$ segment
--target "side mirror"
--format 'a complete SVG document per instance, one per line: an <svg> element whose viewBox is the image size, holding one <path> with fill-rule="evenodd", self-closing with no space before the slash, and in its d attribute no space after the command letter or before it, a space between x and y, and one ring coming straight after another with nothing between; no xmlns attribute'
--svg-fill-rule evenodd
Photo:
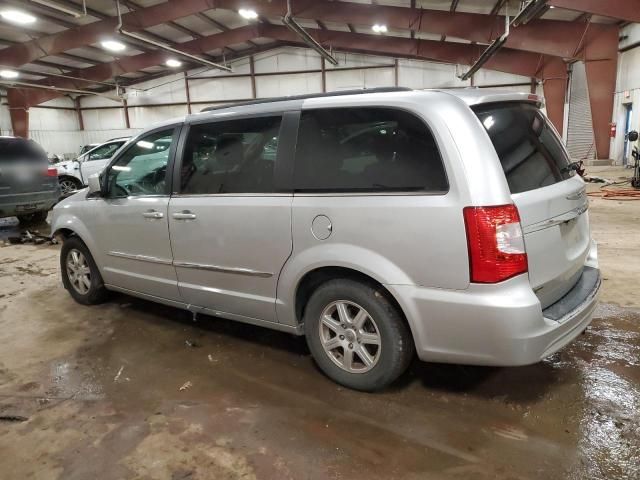
<svg viewBox="0 0 640 480"><path fill-rule="evenodd" d="M88 177L89 195L93 195L102 196L103 193L100 178L100 174L94 174Z"/></svg>
<svg viewBox="0 0 640 480"><path fill-rule="evenodd" d="M628 131L627 137L628 141L633 142L637 141L639 137L639 135L637 131L630 131L629 133Z"/></svg>

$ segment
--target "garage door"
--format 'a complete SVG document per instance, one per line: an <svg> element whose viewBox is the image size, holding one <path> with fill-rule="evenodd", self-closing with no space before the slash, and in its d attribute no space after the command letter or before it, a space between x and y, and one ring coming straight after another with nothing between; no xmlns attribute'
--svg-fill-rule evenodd
<svg viewBox="0 0 640 480"><path fill-rule="evenodd" d="M592 123L592 119L587 86L585 66L583 62L575 62L572 67L572 71L570 79L570 84L567 141L567 148L573 160L584 160L593 158L595 149L594 146L594 137Z"/></svg>

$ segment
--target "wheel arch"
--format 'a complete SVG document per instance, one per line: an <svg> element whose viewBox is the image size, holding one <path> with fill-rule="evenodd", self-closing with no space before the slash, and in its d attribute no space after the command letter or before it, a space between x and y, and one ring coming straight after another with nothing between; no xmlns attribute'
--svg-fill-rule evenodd
<svg viewBox="0 0 640 480"><path fill-rule="evenodd" d="M99 261L98 263L96 259L96 247L91 234L85 225L75 215L68 213L64 213L61 215L56 215L52 224L52 235L63 242L68 238L73 237L77 237L86 245L100 269Z"/></svg>
<svg viewBox="0 0 640 480"><path fill-rule="evenodd" d="M64 173L63 174L59 174L58 177L59 181L63 179L68 179L73 181L81 185L83 185L83 183L81 179L73 175L72 175Z"/></svg>
<svg viewBox="0 0 640 480"><path fill-rule="evenodd" d="M315 290L322 284L334 279L349 279L370 285L378 292L390 301L398 311L406 323L410 326L403 309L399 302L391 291L379 281L371 276L359 270L350 267L338 266L324 266L316 268L305 273L300 279L296 287L294 309L295 307L295 317L298 325L302 325L302 320L304 316L304 310L309 299Z"/></svg>

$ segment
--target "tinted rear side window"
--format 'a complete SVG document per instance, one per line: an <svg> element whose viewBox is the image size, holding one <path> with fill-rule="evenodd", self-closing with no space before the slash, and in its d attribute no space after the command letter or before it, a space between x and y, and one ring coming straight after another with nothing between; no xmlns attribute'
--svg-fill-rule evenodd
<svg viewBox="0 0 640 480"><path fill-rule="evenodd" d="M511 193L519 193L551 185L569 178L575 173L569 166L570 161L557 135L546 118L534 104L513 102L482 105L473 109L484 126L494 146L502 165Z"/></svg>
<svg viewBox="0 0 640 480"><path fill-rule="evenodd" d="M296 151L294 183L297 191L323 192L342 191L367 192L390 191L414 191L447 192L448 186L445 170L433 136L423 121L408 112L386 108L363 107L308 110L302 112Z"/></svg>

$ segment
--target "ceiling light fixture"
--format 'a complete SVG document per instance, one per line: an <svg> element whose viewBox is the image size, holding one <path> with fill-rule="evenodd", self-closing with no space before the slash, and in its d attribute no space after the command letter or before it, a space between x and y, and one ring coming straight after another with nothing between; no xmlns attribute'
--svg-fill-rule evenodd
<svg viewBox="0 0 640 480"><path fill-rule="evenodd" d="M372 30L376 33L386 33L388 30L386 25L382 24L375 24L372 26Z"/></svg>
<svg viewBox="0 0 640 480"><path fill-rule="evenodd" d="M182 64L183 63L175 59L168 59L165 63L167 67L175 68L180 67Z"/></svg>
<svg viewBox="0 0 640 480"><path fill-rule="evenodd" d="M118 41L112 40L106 40L101 42L101 45L104 49L115 52L119 52L125 50L126 46L122 43Z"/></svg>
<svg viewBox="0 0 640 480"><path fill-rule="evenodd" d="M33 23L36 21L36 17L34 16L19 10L5 10L0 12L0 16L4 19L10 22L24 25Z"/></svg>
<svg viewBox="0 0 640 480"><path fill-rule="evenodd" d="M0 77L8 79L13 79L18 77L19 73L15 71L11 70L0 70Z"/></svg>
<svg viewBox="0 0 640 480"><path fill-rule="evenodd" d="M256 11L252 9L239 9L238 13L244 18L248 20L254 20L258 18L258 15Z"/></svg>

